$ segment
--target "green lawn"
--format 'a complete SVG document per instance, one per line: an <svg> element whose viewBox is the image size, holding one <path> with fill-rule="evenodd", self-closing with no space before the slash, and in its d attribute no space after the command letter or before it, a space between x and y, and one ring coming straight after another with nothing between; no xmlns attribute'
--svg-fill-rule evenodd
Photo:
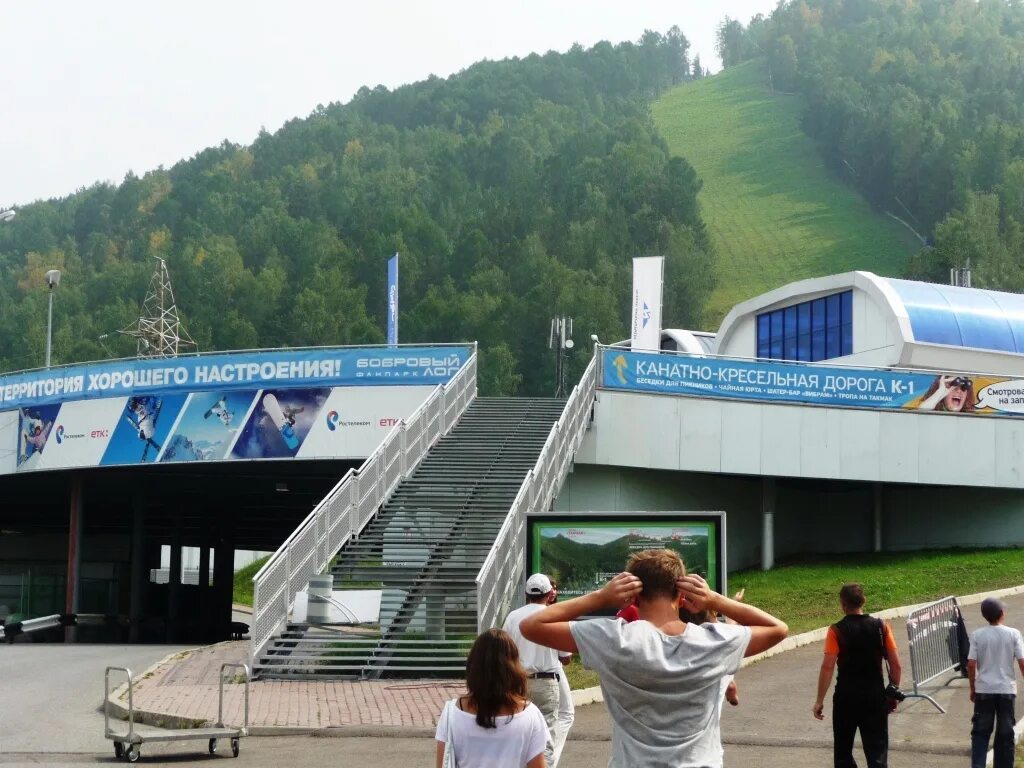
<svg viewBox="0 0 1024 768"><path fill-rule="evenodd" d="M799 128L801 103L797 96L771 95L760 62L751 61L706 79L684 84L665 93L652 107L654 120L672 152L688 159L704 182L700 198L702 213L719 256L719 284L708 308L705 327L714 327L733 304L794 280L858 269L899 276L907 257L918 248L917 240L903 226L872 210L859 194L827 170L814 144Z"/></svg>
<svg viewBox="0 0 1024 768"><path fill-rule="evenodd" d="M236 603L251 606L253 601L253 586L252 579L267 561L270 557L264 557L241 569L234 574L233 589L233 601Z"/></svg>
<svg viewBox="0 0 1024 768"><path fill-rule="evenodd" d="M868 601L866 608L870 612L937 599L951 594L962 595L1015 586L1024 581L1024 548L1006 549L950 550L849 556L836 555L785 563L768 572L754 570L734 573L729 576L729 588L732 593L744 587L746 600L784 619L789 624L791 635L834 623L839 617L838 590L845 581L858 581L863 584Z"/></svg>

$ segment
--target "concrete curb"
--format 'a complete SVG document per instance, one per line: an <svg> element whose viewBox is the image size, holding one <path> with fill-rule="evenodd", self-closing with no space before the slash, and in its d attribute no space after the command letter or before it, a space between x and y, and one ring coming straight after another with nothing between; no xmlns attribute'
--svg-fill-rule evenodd
<svg viewBox="0 0 1024 768"><path fill-rule="evenodd" d="M168 714L140 709L136 707L134 713L134 722L158 727L173 728L191 728L204 726L212 721L206 720L197 720L175 716ZM112 691L109 698L101 706L101 713L105 705L108 709L111 718L127 722L128 716L128 708L121 700L127 696L128 685L126 681ZM161 666L178 657L191 654L204 648L214 646L201 646L171 653L148 667L142 672L134 676L135 681L140 681L149 677Z"/></svg>

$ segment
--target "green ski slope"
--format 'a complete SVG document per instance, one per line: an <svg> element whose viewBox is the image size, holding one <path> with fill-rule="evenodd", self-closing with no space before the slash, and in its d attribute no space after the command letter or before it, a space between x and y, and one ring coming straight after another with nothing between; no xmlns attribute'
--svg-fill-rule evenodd
<svg viewBox="0 0 1024 768"><path fill-rule="evenodd" d="M704 80L683 84L665 93L652 107L654 120L672 152L688 159L704 182L700 198L702 214L718 254L718 286L706 311L705 325L712 329L735 303L795 280L858 269L891 276L899 275L908 256L920 247L915 237L899 223L874 211L856 191L829 173L814 143L799 129L800 97L770 94L760 62L751 61Z"/></svg>

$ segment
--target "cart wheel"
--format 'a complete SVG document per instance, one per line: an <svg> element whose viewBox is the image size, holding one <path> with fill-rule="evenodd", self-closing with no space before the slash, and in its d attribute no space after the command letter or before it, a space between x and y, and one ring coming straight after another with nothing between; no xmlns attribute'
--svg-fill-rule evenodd
<svg viewBox="0 0 1024 768"><path fill-rule="evenodd" d="M116 741L114 743L114 753L116 759L122 759L124 756L124 743Z"/></svg>
<svg viewBox="0 0 1024 768"><path fill-rule="evenodd" d="M209 754L212 755L216 754L217 750L217 739L211 737L208 744Z"/></svg>
<svg viewBox="0 0 1024 768"><path fill-rule="evenodd" d="M240 741L237 737L231 739L231 748L233 757L237 758L239 754L240 748Z"/></svg>
<svg viewBox="0 0 1024 768"><path fill-rule="evenodd" d="M140 756L140 747L136 745L129 745L125 753L125 757L129 763L133 763L137 762Z"/></svg>

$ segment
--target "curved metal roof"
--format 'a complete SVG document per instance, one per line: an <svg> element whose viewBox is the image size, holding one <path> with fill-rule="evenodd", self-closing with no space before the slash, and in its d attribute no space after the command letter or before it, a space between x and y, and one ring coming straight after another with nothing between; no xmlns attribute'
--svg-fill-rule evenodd
<svg viewBox="0 0 1024 768"><path fill-rule="evenodd" d="M912 328L915 341L946 345L1024 354L1024 295L888 278L882 278L898 295L904 305Z"/></svg>

